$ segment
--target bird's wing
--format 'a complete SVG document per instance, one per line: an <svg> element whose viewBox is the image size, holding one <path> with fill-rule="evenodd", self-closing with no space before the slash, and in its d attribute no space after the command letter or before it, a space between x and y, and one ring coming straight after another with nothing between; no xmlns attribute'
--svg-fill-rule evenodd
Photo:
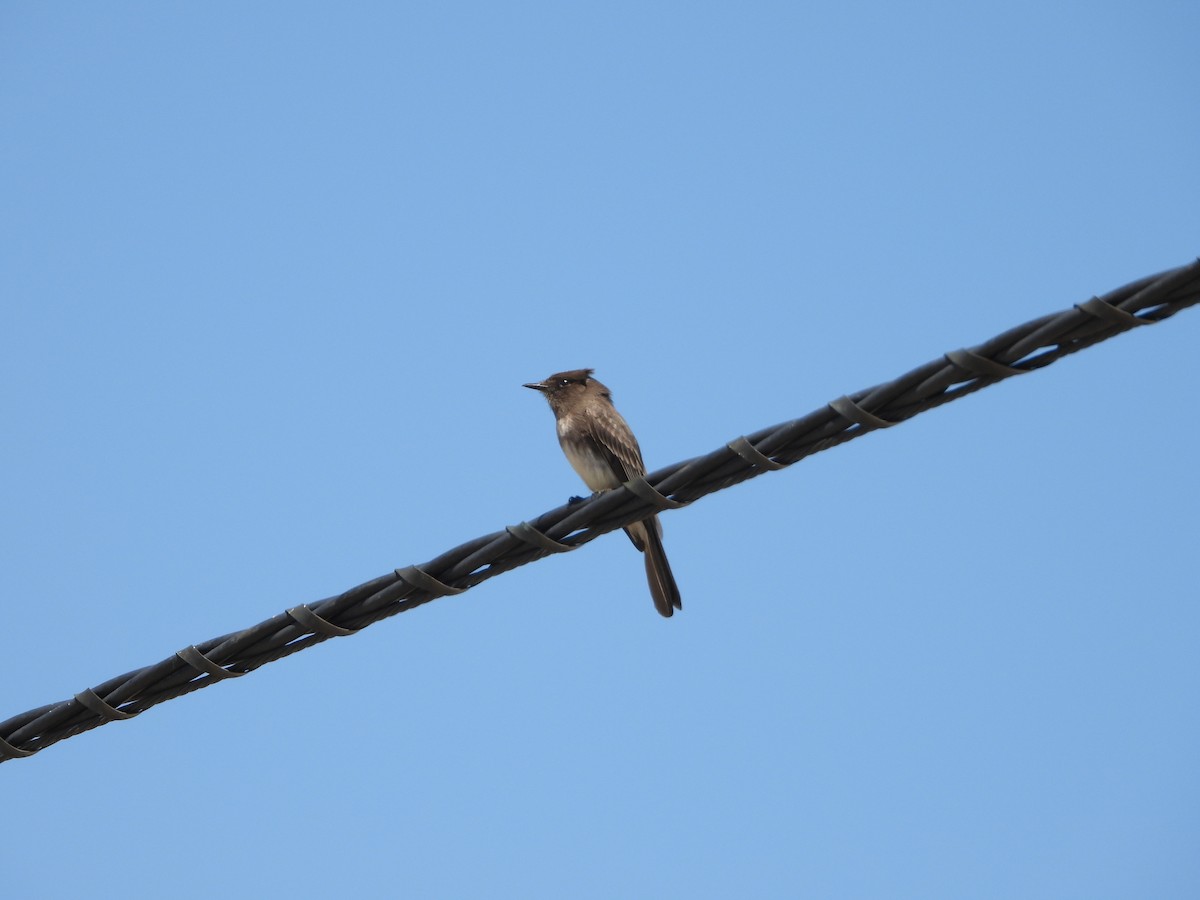
<svg viewBox="0 0 1200 900"><path fill-rule="evenodd" d="M597 414L586 418L590 433L619 482L624 483L635 475L645 474L645 468L639 445L625 421L615 410L610 407Z"/></svg>

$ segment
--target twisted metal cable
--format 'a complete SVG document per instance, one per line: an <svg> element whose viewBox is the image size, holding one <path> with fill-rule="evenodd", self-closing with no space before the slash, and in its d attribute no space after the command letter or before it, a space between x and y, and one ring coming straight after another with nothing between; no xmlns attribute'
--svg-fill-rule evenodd
<svg viewBox="0 0 1200 900"><path fill-rule="evenodd" d="M560 506L532 520L469 541L422 565L401 568L316 603L294 607L252 627L190 646L155 664L114 677L67 700L33 709L0 723L0 761L26 757L61 740L115 720L128 719L157 704L232 677L236 677L332 637L350 635L371 624L446 595L459 593L499 574L554 553L569 551L664 508L673 508L838 445L873 430L890 426L1007 378L1045 367L1062 357L1139 326L1161 321L1200 301L1200 260L1191 264L1145 278L1067 309L1020 325L970 349L952 351L889 382L839 398L805 416L740 437L706 455L667 466L646 477L578 503Z"/></svg>

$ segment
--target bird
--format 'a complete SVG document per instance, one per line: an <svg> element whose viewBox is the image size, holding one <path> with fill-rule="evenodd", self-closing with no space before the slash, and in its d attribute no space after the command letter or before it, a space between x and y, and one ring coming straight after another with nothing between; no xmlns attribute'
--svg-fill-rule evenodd
<svg viewBox="0 0 1200 900"><path fill-rule="evenodd" d="M555 373L542 381L522 385L543 394L555 416L559 443L568 461L590 490L597 492L614 489L637 476L644 476L646 471L639 445L630 427L613 404L609 388L591 376L594 369L586 368ZM671 617L675 609L682 609L681 596L662 544L662 528L657 516L627 525L624 530L636 548L643 553L648 584L656 610L664 617Z"/></svg>

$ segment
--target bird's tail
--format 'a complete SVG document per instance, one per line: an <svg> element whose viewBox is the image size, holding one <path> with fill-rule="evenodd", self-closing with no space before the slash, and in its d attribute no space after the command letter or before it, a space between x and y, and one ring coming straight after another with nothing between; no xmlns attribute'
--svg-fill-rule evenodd
<svg viewBox="0 0 1200 900"><path fill-rule="evenodd" d="M646 573L650 591L657 611L664 617L671 617L675 609L682 609L681 596L663 548L660 531L661 527L656 518L649 518L645 523L644 557Z"/></svg>

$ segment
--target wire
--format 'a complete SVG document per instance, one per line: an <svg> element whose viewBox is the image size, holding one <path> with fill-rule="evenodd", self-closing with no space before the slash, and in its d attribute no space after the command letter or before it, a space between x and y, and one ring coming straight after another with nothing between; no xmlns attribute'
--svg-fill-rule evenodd
<svg viewBox="0 0 1200 900"><path fill-rule="evenodd" d="M1007 378L1044 368L1058 359L1133 328L1164 320L1200 301L1200 260L1191 264L1145 278L1071 308L1015 327L973 348L952 351L889 382L839 398L805 416L740 437L706 455L670 465L623 487L548 511L535 519L468 541L419 566L401 568L319 602L294 607L252 627L190 646L155 664L120 675L64 701L33 709L0 723L0 761L26 757L57 742L112 721L130 718L157 704L245 673L334 637L350 635L375 622L415 608L437 598L463 592L495 576L551 554L575 549L602 535L663 509L677 507L876 430L894 425Z"/></svg>

